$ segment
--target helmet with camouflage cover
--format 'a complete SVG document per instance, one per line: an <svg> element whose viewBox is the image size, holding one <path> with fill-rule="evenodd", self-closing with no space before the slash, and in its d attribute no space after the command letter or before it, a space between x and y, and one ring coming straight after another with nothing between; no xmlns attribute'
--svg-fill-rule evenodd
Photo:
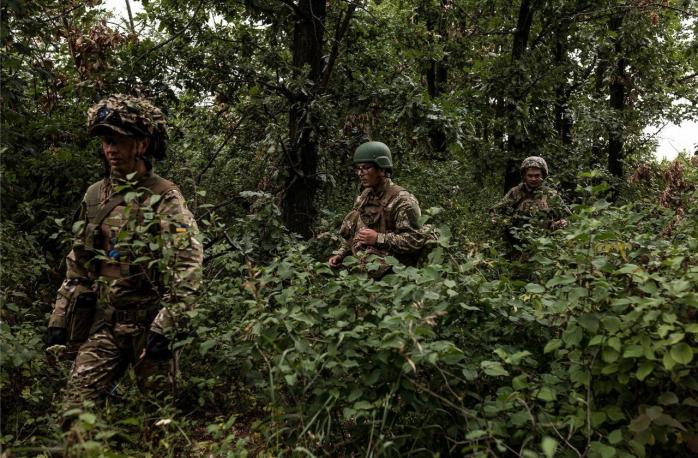
<svg viewBox="0 0 698 458"><path fill-rule="evenodd" d="M103 135L118 134L136 137L150 137L150 145L146 154L152 155L156 159L161 159L165 157L168 138L166 128L166 122L162 111L146 99L122 94L115 94L99 101L88 110L88 130L90 134L99 136Z"/></svg>
<svg viewBox="0 0 698 458"><path fill-rule="evenodd" d="M546 178L549 172L548 167L546 161L542 157L536 156L530 156L523 160L520 169L522 176L528 168L537 168L541 169L544 178Z"/></svg>
<svg viewBox="0 0 698 458"><path fill-rule="evenodd" d="M392 155L388 146L381 142L374 141L370 141L360 145L355 151L353 158L353 164L355 165L361 163L373 163L382 169L393 169Z"/></svg>

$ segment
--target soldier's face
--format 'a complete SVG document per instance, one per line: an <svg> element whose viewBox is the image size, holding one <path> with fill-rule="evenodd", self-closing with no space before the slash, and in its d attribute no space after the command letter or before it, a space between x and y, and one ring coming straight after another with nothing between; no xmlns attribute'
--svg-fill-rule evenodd
<svg viewBox="0 0 698 458"><path fill-rule="evenodd" d="M377 167L372 163L359 163L355 168L357 174L363 187L375 187L379 185L384 181L385 177L385 171Z"/></svg>
<svg viewBox="0 0 698 458"><path fill-rule="evenodd" d="M148 146L148 139L140 139L119 134L101 136L103 152L106 159L112 171L116 171L123 175L126 175L137 171L139 161L141 160Z"/></svg>
<svg viewBox="0 0 698 458"><path fill-rule="evenodd" d="M524 173L523 179L525 184L531 189L535 189L541 186L543 182L543 178L542 169L533 167L527 169Z"/></svg>

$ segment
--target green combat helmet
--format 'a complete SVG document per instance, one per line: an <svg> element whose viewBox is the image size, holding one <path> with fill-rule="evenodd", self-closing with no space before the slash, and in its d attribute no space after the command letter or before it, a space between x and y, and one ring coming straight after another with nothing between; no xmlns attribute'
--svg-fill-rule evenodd
<svg viewBox="0 0 698 458"><path fill-rule="evenodd" d="M147 153L157 159L164 159L168 140L165 118L161 110L146 99L122 94L115 94L99 101L88 110L88 130L91 135L98 136L116 134L138 137L150 137L150 146Z"/></svg>
<svg viewBox="0 0 698 458"><path fill-rule="evenodd" d="M390 149L383 142L371 141L362 144L356 149L353 158L353 164L355 165L361 163L373 163L382 169L393 169L393 164Z"/></svg>
<svg viewBox="0 0 698 458"><path fill-rule="evenodd" d="M520 169L522 176L525 172L527 168L537 168L541 169L544 178L546 178L549 172L548 167L546 161L542 157L536 156L530 156L523 160Z"/></svg>

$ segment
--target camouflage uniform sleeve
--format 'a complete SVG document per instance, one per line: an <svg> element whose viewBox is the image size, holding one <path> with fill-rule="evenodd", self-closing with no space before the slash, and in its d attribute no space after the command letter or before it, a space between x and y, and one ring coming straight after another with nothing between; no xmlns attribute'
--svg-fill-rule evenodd
<svg viewBox="0 0 698 458"><path fill-rule="evenodd" d="M410 193L404 191L396 198L397 200L391 212L391 216L394 222L395 231L391 233L386 233L383 238L379 236L376 246L378 249L385 248L390 252L396 254L406 254L415 253L422 249L428 239L428 235L422 231L419 222L421 211L417 199Z"/></svg>
<svg viewBox="0 0 698 458"><path fill-rule="evenodd" d="M175 189L165 194L158 208L158 214L160 218L161 232L164 244L163 251L166 257L166 272L160 272L161 286L164 291L163 300L168 304L161 309L151 324L152 331L164 334L174 326L179 316L194 307L195 295L201 284L203 256L203 246L197 238L199 233L196 222L179 190Z"/></svg>
<svg viewBox="0 0 698 458"><path fill-rule="evenodd" d="M509 216L513 215L515 198L516 188L511 188L505 195L501 200L490 209L490 214L493 216L497 216L502 217Z"/></svg>
<svg viewBox="0 0 698 458"><path fill-rule="evenodd" d="M57 297L48 324L49 327L66 327L65 316L67 307L80 285L88 287L92 284L86 265L91 259L84 248L83 238L86 225L86 205L84 200L82 201L80 216L78 220L83 222L73 241L72 249L66 257L66 276L57 293Z"/></svg>
<svg viewBox="0 0 698 458"><path fill-rule="evenodd" d="M339 247L333 251L333 255L341 256L343 258L352 254L352 242L355 235L358 215L355 209L353 210L345 216L340 229L340 236L342 237L342 241Z"/></svg>
<svg viewBox="0 0 698 458"><path fill-rule="evenodd" d="M352 211L347 214L343 220L340 230L340 235L343 239L340 245L332 254L341 256L343 258L352 254L353 240L356 234L359 215L357 210L365 197L365 192L356 197Z"/></svg>

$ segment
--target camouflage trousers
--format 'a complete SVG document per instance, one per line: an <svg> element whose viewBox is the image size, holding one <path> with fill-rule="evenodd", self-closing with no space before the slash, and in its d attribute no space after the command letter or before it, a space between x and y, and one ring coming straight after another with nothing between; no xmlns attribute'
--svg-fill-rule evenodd
<svg viewBox="0 0 698 458"><path fill-rule="evenodd" d="M130 324L106 326L93 333L79 349L68 379L67 389L63 404L64 412L82 405L82 400L104 401L117 381L127 370L129 366L133 367L139 388L143 391L162 395L170 393L174 394L178 355L165 360L157 360L144 356L144 352L147 329Z"/></svg>

